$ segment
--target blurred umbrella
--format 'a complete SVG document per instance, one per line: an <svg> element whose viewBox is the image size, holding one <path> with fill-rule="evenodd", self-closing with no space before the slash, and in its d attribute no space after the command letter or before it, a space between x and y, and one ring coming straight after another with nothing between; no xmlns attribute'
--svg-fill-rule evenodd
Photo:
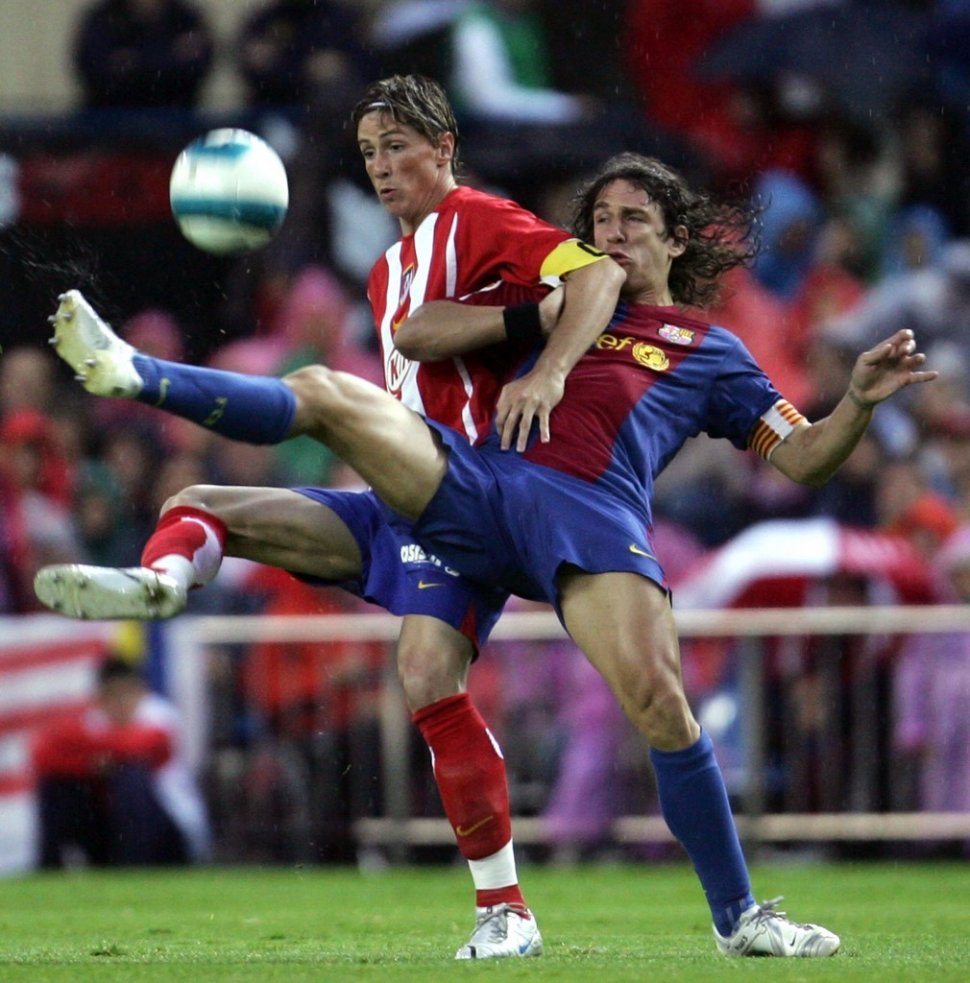
<svg viewBox="0 0 970 983"><path fill-rule="evenodd" d="M891 113L901 96L928 77L925 43L929 16L893 0L863 3L858 0L824 0L818 3L777 14L761 14L739 24L717 40L698 58L695 69L700 77L710 80L774 81L793 76L815 80L830 103L859 119L878 119Z"/></svg>
<svg viewBox="0 0 970 983"><path fill-rule="evenodd" d="M902 603L925 603L931 595L931 573L924 559L908 541L878 531L848 527L826 517L798 520L771 520L755 524L704 557L672 585L677 606L686 609L732 607L751 600L755 588L759 589L757 596L768 606L761 589L770 587L776 602L798 605L808 583L842 575L873 581L879 580L891 587Z"/></svg>

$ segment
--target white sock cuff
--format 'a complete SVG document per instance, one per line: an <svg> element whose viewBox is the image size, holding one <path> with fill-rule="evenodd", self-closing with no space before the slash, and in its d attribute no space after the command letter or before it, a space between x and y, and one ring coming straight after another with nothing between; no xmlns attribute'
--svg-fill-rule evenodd
<svg viewBox="0 0 970 983"><path fill-rule="evenodd" d="M513 885L518 883L514 853L512 839L498 851L490 856L479 860L468 860L469 867L476 890L493 890Z"/></svg>
<svg viewBox="0 0 970 983"><path fill-rule="evenodd" d="M219 571L223 557L223 552L219 538L211 527L201 519L187 518L183 521L195 522L204 531L205 541L193 554L191 560L179 554L167 554L154 562L151 568L171 576L187 590L193 587L201 587L211 582Z"/></svg>

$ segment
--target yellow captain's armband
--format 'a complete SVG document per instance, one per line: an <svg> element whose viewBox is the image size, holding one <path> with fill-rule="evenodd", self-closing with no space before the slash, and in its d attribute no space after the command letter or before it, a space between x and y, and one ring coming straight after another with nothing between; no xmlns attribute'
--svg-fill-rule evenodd
<svg viewBox="0 0 970 983"><path fill-rule="evenodd" d="M543 262L540 271L540 280L544 283L556 285L562 277L571 272L606 258L605 253L578 239L568 239L556 246L547 256Z"/></svg>

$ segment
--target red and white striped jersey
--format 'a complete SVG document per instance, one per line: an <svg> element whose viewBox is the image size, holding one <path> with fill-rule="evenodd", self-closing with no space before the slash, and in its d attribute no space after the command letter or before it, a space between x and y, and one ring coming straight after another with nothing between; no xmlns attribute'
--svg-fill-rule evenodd
<svg viewBox="0 0 970 983"><path fill-rule="evenodd" d="M507 364L511 356L503 344L438 362L417 363L403 357L393 346L394 332L410 313L426 301L461 298L501 282L521 291L502 289L502 304L538 299L565 274L597 260L601 255L509 200L463 186L451 191L415 231L390 247L372 269L368 284L368 295L378 331L387 390L415 411L455 428L474 443L486 435L498 395L513 366Z"/></svg>

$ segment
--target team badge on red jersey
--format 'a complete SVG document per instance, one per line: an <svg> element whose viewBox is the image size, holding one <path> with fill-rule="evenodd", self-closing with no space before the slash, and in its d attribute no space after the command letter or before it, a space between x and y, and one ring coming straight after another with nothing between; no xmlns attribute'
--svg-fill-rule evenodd
<svg viewBox="0 0 970 983"><path fill-rule="evenodd" d="M694 331L689 329L668 324L663 324L659 330L659 335L666 340L672 343L680 345L690 345L694 338Z"/></svg>
<svg viewBox="0 0 970 983"><path fill-rule="evenodd" d="M415 268L413 264L403 271L401 276L398 306L391 323L391 331L394 335L409 313L410 303L410 291L415 275Z"/></svg>

